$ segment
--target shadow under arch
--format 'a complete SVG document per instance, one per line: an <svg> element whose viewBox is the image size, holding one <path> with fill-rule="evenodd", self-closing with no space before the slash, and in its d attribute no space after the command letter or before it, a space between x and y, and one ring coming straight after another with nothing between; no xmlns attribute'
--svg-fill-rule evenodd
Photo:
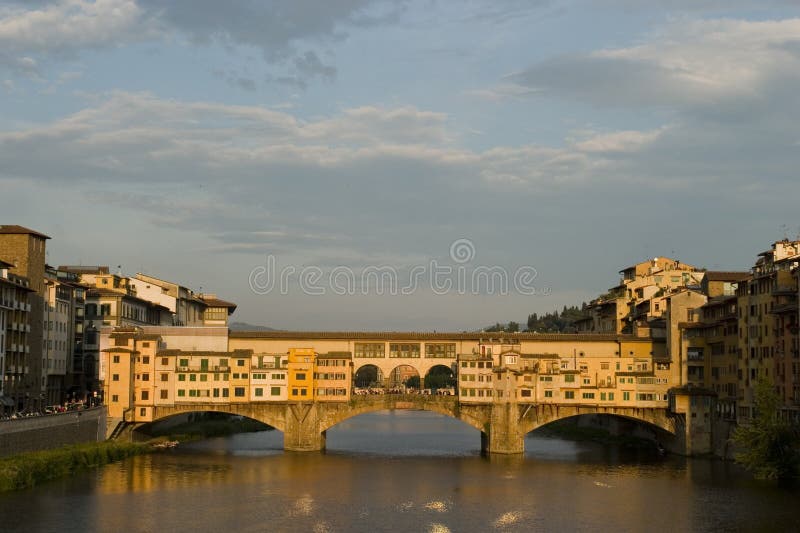
<svg viewBox="0 0 800 533"><path fill-rule="evenodd" d="M358 367L353 374L353 383L356 388L383 387L385 380L382 370L377 365L369 363L367 363Z"/></svg>
<svg viewBox="0 0 800 533"><path fill-rule="evenodd" d="M457 382L455 362L452 366L441 363L433 366L428 370L424 377L423 383L425 389L430 389L434 390L443 389L455 389Z"/></svg>
<svg viewBox="0 0 800 533"><path fill-rule="evenodd" d="M207 438L230 435L238 433L249 433L276 429L275 427L253 417L216 410L204 410L178 413L165 416L153 421L137 425L131 429L132 435L141 437L146 436L153 437L175 435L189 435Z"/></svg>
<svg viewBox="0 0 800 533"><path fill-rule="evenodd" d="M612 436L629 436L659 442L670 442L675 439L677 435L674 420L657 412L649 411L645 414L623 413L584 410L583 412L573 412L549 418L543 422L525 426L523 430L525 435L535 434L538 430L547 431L555 431L566 437L572 436L585 436L586 430L590 431L595 430L605 432Z"/></svg>
<svg viewBox="0 0 800 533"><path fill-rule="evenodd" d="M279 431L284 432L286 427L285 406L280 404L258 403L250 403L244 402L240 403L219 404L209 403L178 404L162 406L154 406L153 411L153 419L150 423L154 423L180 415L185 415L201 413L220 413L242 417L257 421Z"/></svg>

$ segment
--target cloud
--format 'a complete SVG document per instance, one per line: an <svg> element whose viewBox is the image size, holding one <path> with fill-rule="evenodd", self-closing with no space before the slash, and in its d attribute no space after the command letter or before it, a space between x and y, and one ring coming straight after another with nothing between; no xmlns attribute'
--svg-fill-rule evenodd
<svg viewBox="0 0 800 533"><path fill-rule="evenodd" d="M0 60L8 66L27 64L30 71L36 69L36 60L33 56L50 56L69 57L86 48L100 48L153 37L155 29L154 24L133 0L64 0L54 3L43 3L24 6L15 3L0 10Z"/></svg>
<svg viewBox="0 0 800 533"><path fill-rule="evenodd" d="M586 54L557 57L510 76L510 81L538 93L582 100L598 105L625 106L650 106L674 109L726 106L730 103L757 103L769 95L774 88L784 83L796 85L800 77L800 59L790 51L800 40L800 18L771 21L749 21L722 19L682 21L669 25L642 44L623 48L603 49Z"/></svg>
<svg viewBox="0 0 800 533"><path fill-rule="evenodd" d="M285 0L258 2L247 0L174 0L167 2L148 0L55 0L47 2L14 2L0 9L0 64L18 75L40 75L41 64L55 60L76 59L83 50L108 48L146 41L160 42L180 35L196 45L219 45L233 52L251 49L257 50L276 73L269 73L267 81L293 80L294 85L303 86L311 79L332 80L336 74L335 66L322 62L318 50L345 38L349 28L382 24L395 19L404 4L373 0L339 0L320 2ZM236 75L230 81L245 90L252 90L255 82L251 77Z"/></svg>

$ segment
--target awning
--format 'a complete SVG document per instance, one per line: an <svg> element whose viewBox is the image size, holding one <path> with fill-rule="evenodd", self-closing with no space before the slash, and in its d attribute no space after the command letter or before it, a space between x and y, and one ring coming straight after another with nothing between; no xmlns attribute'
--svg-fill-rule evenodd
<svg viewBox="0 0 800 533"><path fill-rule="evenodd" d="M7 407L12 407L14 406L14 402L12 398L3 396L4 397L0 397L0 404L1 404Z"/></svg>

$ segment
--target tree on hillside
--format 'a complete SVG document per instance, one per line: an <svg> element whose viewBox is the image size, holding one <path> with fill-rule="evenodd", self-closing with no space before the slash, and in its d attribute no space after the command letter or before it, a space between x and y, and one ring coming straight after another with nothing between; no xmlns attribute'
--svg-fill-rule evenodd
<svg viewBox="0 0 800 533"><path fill-rule="evenodd" d="M755 396L755 415L751 422L737 427L733 435L733 442L744 450L736 455L736 461L752 472L758 478L784 480L797 476L800 471L800 453L798 449L800 442L800 434L797 427L781 419L780 414L780 399L773 385L763 379L756 385Z"/></svg>

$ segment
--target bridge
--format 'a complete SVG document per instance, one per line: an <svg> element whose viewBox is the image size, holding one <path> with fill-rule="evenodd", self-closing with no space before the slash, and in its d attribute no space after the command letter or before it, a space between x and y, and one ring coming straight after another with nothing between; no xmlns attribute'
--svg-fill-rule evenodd
<svg viewBox="0 0 800 533"><path fill-rule="evenodd" d="M576 404L568 405L508 402L466 403L460 402L458 397L416 394L386 394L376 395L352 396L348 402L279 402L215 403L179 403L154 407L153 422L181 414L204 412L219 412L242 416L256 420L284 432L284 449L288 451L317 451L325 449L327 430L352 417L375 411L405 409L430 411L457 419L481 432L481 450L490 454L515 454L524 452L524 439L526 434L552 422L580 415L610 415L637 422L656 430L667 444L673 441L680 447L684 416L671 413L665 408L645 408ZM143 423L121 423L130 432Z"/></svg>

